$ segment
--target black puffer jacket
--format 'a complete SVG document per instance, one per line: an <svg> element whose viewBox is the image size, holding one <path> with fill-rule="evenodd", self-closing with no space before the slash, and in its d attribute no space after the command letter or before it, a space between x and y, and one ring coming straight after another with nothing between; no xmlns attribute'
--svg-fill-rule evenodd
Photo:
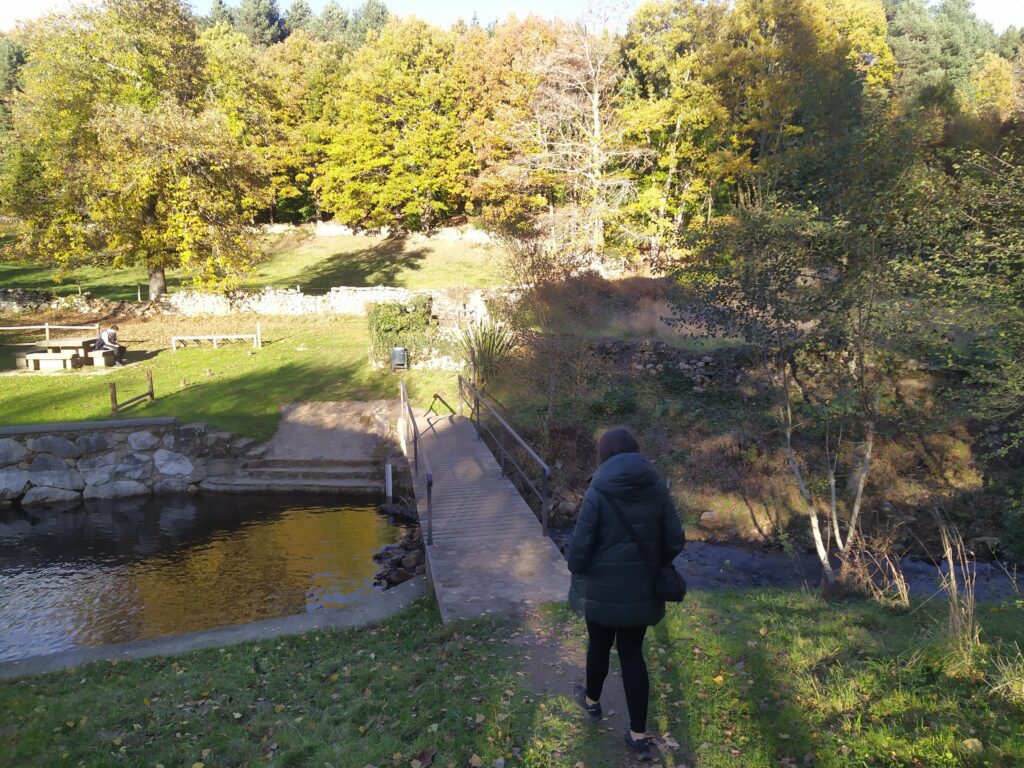
<svg viewBox="0 0 1024 768"><path fill-rule="evenodd" d="M654 596L655 564L645 552L659 552L663 563L671 562L683 549L685 542L683 530L662 477L650 461L638 453L623 453L609 458L598 468L584 498L573 536L568 559L570 573L583 576L585 594L584 613L587 620L606 626L654 626L664 617L665 605ZM612 498L645 546L644 552L639 548L620 521L605 495Z"/></svg>

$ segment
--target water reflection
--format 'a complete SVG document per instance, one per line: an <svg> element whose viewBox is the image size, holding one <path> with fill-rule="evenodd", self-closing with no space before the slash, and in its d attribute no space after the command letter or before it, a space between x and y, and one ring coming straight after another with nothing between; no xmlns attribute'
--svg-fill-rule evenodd
<svg viewBox="0 0 1024 768"><path fill-rule="evenodd" d="M184 497L92 503L71 512L27 514L11 512L0 514L0 661L79 646L127 641L330 608L351 603L372 592L375 566L370 557L382 545L398 538L371 501L325 506L323 499L221 497Z"/></svg>

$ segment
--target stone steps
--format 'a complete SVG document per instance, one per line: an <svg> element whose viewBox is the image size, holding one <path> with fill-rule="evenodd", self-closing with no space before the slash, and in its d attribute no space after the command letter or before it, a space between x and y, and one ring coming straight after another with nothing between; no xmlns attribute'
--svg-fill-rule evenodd
<svg viewBox="0 0 1024 768"><path fill-rule="evenodd" d="M243 467L247 469L323 468L362 468L367 469L380 467L380 463L371 459L361 460L304 459L257 458L245 461Z"/></svg>
<svg viewBox="0 0 1024 768"><path fill-rule="evenodd" d="M333 467L322 467L296 466L294 467L278 467L250 468L245 471L245 476L255 478L295 478L325 480L335 480L356 479L365 480L369 482L378 482L382 480L383 473L378 467Z"/></svg>
<svg viewBox="0 0 1024 768"><path fill-rule="evenodd" d="M224 493L254 493L263 492L286 493L338 493L352 495L378 495L384 492L383 482L358 477L338 478L308 478L292 476L288 477L255 477L244 474L210 478L200 483L200 489L205 492Z"/></svg>

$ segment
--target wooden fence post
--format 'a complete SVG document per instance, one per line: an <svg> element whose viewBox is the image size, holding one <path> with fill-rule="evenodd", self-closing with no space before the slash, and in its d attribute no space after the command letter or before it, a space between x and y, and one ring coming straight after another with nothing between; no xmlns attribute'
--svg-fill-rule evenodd
<svg viewBox="0 0 1024 768"><path fill-rule="evenodd" d="M148 387L147 391L148 399L151 401L155 400L154 390L153 377L152 369L146 369Z"/></svg>
<svg viewBox="0 0 1024 768"><path fill-rule="evenodd" d="M44 324L45 332L45 340L48 341L50 340L50 327L48 322Z"/></svg>
<svg viewBox="0 0 1024 768"><path fill-rule="evenodd" d="M262 345L261 326L260 321L256 322L255 346L257 349L261 349Z"/></svg>
<svg viewBox="0 0 1024 768"><path fill-rule="evenodd" d="M109 390L111 402L111 408L112 416L116 417L118 414L118 407L116 389L116 385L113 381L109 385Z"/></svg>

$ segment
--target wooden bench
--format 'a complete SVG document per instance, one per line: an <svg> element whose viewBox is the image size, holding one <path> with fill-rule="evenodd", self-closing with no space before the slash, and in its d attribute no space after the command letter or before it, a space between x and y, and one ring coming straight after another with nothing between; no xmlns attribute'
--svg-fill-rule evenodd
<svg viewBox="0 0 1024 768"><path fill-rule="evenodd" d="M171 336L172 351L176 351L178 346L185 347L190 343L198 343L209 341L216 350L220 342L243 341L251 340L255 350L262 348L262 339L260 323L257 322L255 334L229 334L195 335Z"/></svg>
<svg viewBox="0 0 1024 768"><path fill-rule="evenodd" d="M81 366L82 359L76 350L65 350L58 352L35 352L26 354L26 360L31 370L57 369L73 369Z"/></svg>

